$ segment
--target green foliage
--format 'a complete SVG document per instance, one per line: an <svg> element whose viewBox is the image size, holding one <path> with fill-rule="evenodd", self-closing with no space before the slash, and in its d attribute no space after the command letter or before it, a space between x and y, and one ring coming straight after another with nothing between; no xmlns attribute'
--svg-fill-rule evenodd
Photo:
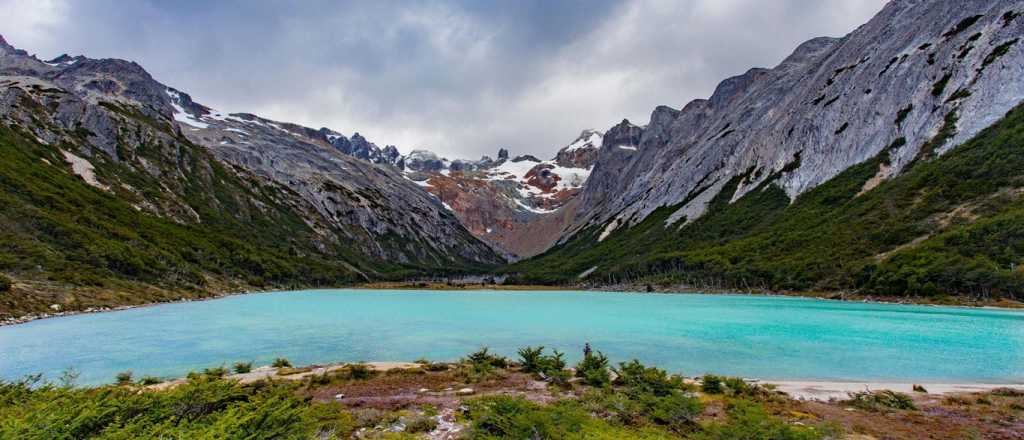
<svg viewBox="0 0 1024 440"><path fill-rule="evenodd" d="M941 77L933 86L931 94L936 97L941 96L945 89L952 75L951 73L947 73Z"/></svg>
<svg viewBox="0 0 1024 440"><path fill-rule="evenodd" d="M509 363L505 357L490 353L488 347L482 347L481 349L468 355L466 359L469 363L476 363L487 364L496 368L507 368Z"/></svg>
<svg viewBox="0 0 1024 440"><path fill-rule="evenodd" d="M236 362L233 366L233 370L235 373L242 374L251 372L253 363L251 362Z"/></svg>
<svg viewBox="0 0 1024 440"><path fill-rule="evenodd" d="M153 385L161 383L162 381L160 378L152 376L144 376L139 380L139 384L145 386Z"/></svg>
<svg viewBox="0 0 1024 440"><path fill-rule="evenodd" d="M6 292L11 290L13 284L11 280L6 276L0 273L0 292Z"/></svg>
<svg viewBox="0 0 1024 440"><path fill-rule="evenodd" d="M591 386L600 387L609 385L611 381L608 358L599 351L595 352L586 352L583 359L577 365L575 371L576 376L584 379L584 383Z"/></svg>
<svg viewBox="0 0 1024 440"><path fill-rule="evenodd" d="M472 422L466 437L470 439L523 439L614 440L665 439L672 438L667 432L651 429L639 429L617 426L599 418L592 417L577 401L565 400L544 406L529 401L521 397L501 396L495 396L476 399L467 402L467 417Z"/></svg>
<svg viewBox="0 0 1024 440"><path fill-rule="evenodd" d="M542 367L541 361L543 356L544 346L532 347L528 346L519 349L518 354L520 358L520 364L522 372L531 373L538 373L541 371Z"/></svg>
<svg viewBox="0 0 1024 440"><path fill-rule="evenodd" d="M1024 202L1014 188L1019 188L1024 178L1024 109L1018 108L970 140L936 158L930 157L955 134L956 112L949 112L940 134L922 148L924 154L912 166L867 192L864 183L875 176L901 142L895 142L876 157L850 168L792 201L771 181L730 203L738 185L749 176L740 176L727 183L710 204L707 214L684 225L682 221L666 226L666 221L680 206L662 207L633 227L619 229L602 241L596 240L604 224L582 230L566 242L538 256L506 267L510 282L541 284L577 284L579 274L598 266L585 282L610 284L625 283L770 290L853 290L872 295L919 296L950 294L987 298L997 297L1022 298L1024 282Z"/></svg>
<svg viewBox="0 0 1024 440"><path fill-rule="evenodd" d="M115 377L115 380L118 385L127 385L133 383L133 372L129 370L117 373Z"/></svg>
<svg viewBox="0 0 1024 440"><path fill-rule="evenodd" d="M702 377L701 384L701 391L708 394L722 394L725 390L722 377L709 374L707 374Z"/></svg>
<svg viewBox="0 0 1024 440"><path fill-rule="evenodd" d="M1012 46L1016 44L1019 40L1019 38L1005 42L996 47L984 58L981 69L983 70L984 68L993 63L1006 54Z"/></svg>
<svg viewBox="0 0 1024 440"><path fill-rule="evenodd" d="M915 410L916 406L910 396L906 394L887 390L871 391L867 391L849 393L849 398L846 402L851 406L867 410L876 411L886 409L911 410Z"/></svg>
<svg viewBox="0 0 1024 440"><path fill-rule="evenodd" d="M374 375L374 371L367 365L360 363L346 365L345 370L344 369L347 378L355 380L364 380L368 379Z"/></svg>
<svg viewBox="0 0 1024 440"><path fill-rule="evenodd" d="M209 377L221 378L226 376L228 372L227 368L223 366L209 368L205 368L202 374Z"/></svg>
<svg viewBox="0 0 1024 440"><path fill-rule="evenodd" d="M984 15L974 15L963 19L959 22L952 28L941 36L949 38L958 34L962 32L970 27L978 21Z"/></svg>
<svg viewBox="0 0 1024 440"><path fill-rule="evenodd" d="M320 404L309 404L296 397L291 386L283 384L268 384L261 387L244 387L234 382L217 379L204 379L179 386L167 391L142 391L114 386L91 389L57 388L50 385L34 386L28 383L0 383L0 434L0 438L36 439L81 438L124 439L131 438L202 438L309 439L331 420L320 412Z"/></svg>
<svg viewBox="0 0 1024 440"><path fill-rule="evenodd" d="M293 367L291 363L288 359L284 358L276 358L273 362L271 366L275 368L288 368Z"/></svg>
<svg viewBox="0 0 1024 440"><path fill-rule="evenodd" d="M744 440L748 439L771 440L812 440L822 438L822 431L807 427L794 426L768 414L762 406L749 402L739 401L731 404L728 410L728 421L720 423L710 423L704 430L692 437L698 440Z"/></svg>
<svg viewBox="0 0 1024 440"><path fill-rule="evenodd" d="M635 359L631 361L619 363L619 368L615 370L617 377L614 384L626 387L629 391L635 394L648 394L659 397L663 397L685 388L683 379L677 375L670 375L664 370L653 367L647 367Z"/></svg>

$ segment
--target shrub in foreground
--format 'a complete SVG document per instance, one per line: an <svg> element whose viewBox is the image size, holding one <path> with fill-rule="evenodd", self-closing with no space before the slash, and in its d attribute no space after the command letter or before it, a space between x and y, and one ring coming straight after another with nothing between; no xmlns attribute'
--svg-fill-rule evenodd
<svg viewBox="0 0 1024 440"><path fill-rule="evenodd" d="M0 274L0 292L5 292L11 290L13 284L11 280L7 277L4 275Z"/></svg>
<svg viewBox="0 0 1024 440"><path fill-rule="evenodd" d="M737 401L730 405L727 422L709 424L703 431L696 434L693 438L700 440L733 440L756 439L787 440L814 440L822 438L826 430L790 425L784 421L767 413L764 408L751 402Z"/></svg>
<svg viewBox="0 0 1024 440"><path fill-rule="evenodd" d="M888 390L870 391L866 391L850 393L846 404L862 409L875 411L886 409L911 410L917 409L911 397L906 394Z"/></svg>
<svg viewBox="0 0 1024 440"><path fill-rule="evenodd" d="M609 363L608 358L599 351L596 352L586 351L582 360L577 364L575 373L577 377L583 378L585 383L590 386L601 387L609 385L611 381L611 377L608 367Z"/></svg>
<svg viewBox="0 0 1024 440"><path fill-rule="evenodd" d="M233 365L233 369L235 373L242 374L251 372L252 368L252 362L237 362Z"/></svg>

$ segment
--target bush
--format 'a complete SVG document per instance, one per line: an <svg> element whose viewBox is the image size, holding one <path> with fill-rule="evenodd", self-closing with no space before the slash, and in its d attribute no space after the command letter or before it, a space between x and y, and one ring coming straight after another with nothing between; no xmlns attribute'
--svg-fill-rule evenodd
<svg viewBox="0 0 1024 440"><path fill-rule="evenodd" d="M202 374L209 377L221 378L227 375L228 371L223 365L218 367L210 368L205 368Z"/></svg>
<svg viewBox="0 0 1024 440"><path fill-rule="evenodd" d="M11 290L13 284L11 280L7 277L4 275L0 274L0 292L5 292Z"/></svg>
<svg viewBox="0 0 1024 440"><path fill-rule="evenodd" d="M526 373L538 373L542 371L542 365L544 346L532 347L527 346L519 349L518 354L520 358L521 370Z"/></svg>
<svg viewBox="0 0 1024 440"><path fill-rule="evenodd" d="M516 439L530 439L534 438L551 439L569 438L576 434L592 419L576 403L564 401L544 407L520 397L502 396L490 396L467 402L467 415L472 422L468 438L478 438L495 439L499 438Z"/></svg>
<svg viewBox="0 0 1024 440"><path fill-rule="evenodd" d="M346 374L349 379L359 380L363 380L368 379L373 376L374 372L369 366L359 363L347 365L345 369Z"/></svg>
<svg viewBox="0 0 1024 440"><path fill-rule="evenodd" d="M724 391L723 378L719 376L707 374L702 377L701 384L701 391L707 394L722 394Z"/></svg>
<svg viewBox="0 0 1024 440"><path fill-rule="evenodd" d="M697 434L692 438L700 440L733 440L756 439L787 440L813 440L822 438L822 430L817 430L807 427L793 426L788 424L784 421L770 415L759 405L750 402L738 401L730 405L728 412L728 420L723 423L712 423L705 427L704 431Z"/></svg>
<svg viewBox="0 0 1024 440"><path fill-rule="evenodd" d="M609 362L606 356L599 351L595 352L588 351L584 353L584 358L576 365L576 376L583 378L585 383L592 386L606 386L610 383L611 379L608 367Z"/></svg>
<svg viewBox="0 0 1024 440"><path fill-rule="evenodd" d="M272 367L277 368L281 368L292 367L292 365L288 359L284 358L277 358L272 362Z"/></svg>
<svg viewBox="0 0 1024 440"><path fill-rule="evenodd" d="M142 377L139 381L140 384L146 386L162 383L161 379L157 377L147 375L147 376Z"/></svg>
<svg viewBox="0 0 1024 440"><path fill-rule="evenodd" d="M252 368L252 362L237 362L233 365L233 369L235 373L242 374L251 372Z"/></svg>
<svg viewBox="0 0 1024 440"><path fill-rule="evenodd" d="M507 358L489 353L489 347L482 347L481 349L468 355L466 359L469 362L475 364L488 364L493 367L498 368L507 368L509 363Z"/></svg>
<svg viewBox="0 0 1024 440"><path fill-rule="evenodd" d="M676 375L670 375L664 370L653 367L646 367L635 359L628 363L620 363L619 368L615 370L618 376L616 383L630 388L632 392L652 394L659 397L667 396L676 391L684 389L684 383L682 378Z"/></svg>
<svg viewBox="0 0 1024 440"><path fill-rule="evenodd" d="M127 385L133 383L133 373L131 370L127 370L116 374L116 383L119 385Z"/></svg>
<svg viewBox="0 0 1024 440"><path fill-rule="evenodd" d="M684 432L694 429L697 425L697 418L702 414L704 407L698 398L676 392L667 396L649 399L647 403L650 418L656 423L668 426L672 430L676 432Z"/></svg>
<svg viewBox="0 0 1024 440"><path fill-rule="evenodd" d="M437 428L438 422L435 418L425 415L416 415L402 420L405 424L406 427L405 432L412 433L424 433L432 431Z"/></svg>
<svg viewBox="0 0 1024 440"><path fill-rule="evenodd" d="M911 397L907 394L886 390L879 391L865 391L853 393L849 393L849 398L845 403L858 408L874 411L885 409L912 410L917 409Z"/></svg>

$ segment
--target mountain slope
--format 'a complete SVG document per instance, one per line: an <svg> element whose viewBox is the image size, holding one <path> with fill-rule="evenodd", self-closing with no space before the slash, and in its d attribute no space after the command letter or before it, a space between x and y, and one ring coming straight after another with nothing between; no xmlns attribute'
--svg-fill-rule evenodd
<svg viewBox="0 0 1024 440"><path fill-rule="evenodd" d="M517 273L519 282L616 284L621 283L650 283L707 287L779 290L855 290L876 295L933 295L942 293L1024 299L1024 161L1024 105L970 141L937 159L920 162L903 174L872 187L877 170L892 161L888 151L855 166L798 197L791 203L784 191L773 183L765 183L730 204L728 196L746 176L732 180L710 205L707 214L683 227L664 227L665 221L680 205L660 208L638 225L597 240L603 230L591 226L569 242L533 259L516 264L506 270Z"/></svg>
<svg viewBox="0 0 1024 440"><path fill-rule="evenodd" d="M235 289L346 284L363 280L482 270L503 260L488 247L467 232L439 201L389 167L373 165L249 115L233 115L253 133L245 149L219 148L202 137L221 125L205 124L196 119L205 108L152 79L140 66L126 61L63 57L44 63L0 41L0 207L0 272L15 281L12 291L0 292L0 317L204 296Z"/></svg>
<svg viewBox="0 0 1024 440"><path fill-rule="evenodd" d="M554 250L508 269L522 281L610 283L648 281L734 288L857 290L890 295L938 293L1015 296L1024 290L1018 269L1020 238L1007 222L1017 217L1020 171L990 161L1019 162L1019 110L963 148L981 155L947 152L991 125L1024 99L1024 55L1017 43L1024 32L1024 2L933 2L893 1L870 22L842 39L815 39L804 44L774 70L757 69L723 82L710 99L692 102L680 111L660 106L644 128L624 121L605 134L600 156L581 197L574 226ZM988 251L964 243L962 234L1000 250Z"/></svg>

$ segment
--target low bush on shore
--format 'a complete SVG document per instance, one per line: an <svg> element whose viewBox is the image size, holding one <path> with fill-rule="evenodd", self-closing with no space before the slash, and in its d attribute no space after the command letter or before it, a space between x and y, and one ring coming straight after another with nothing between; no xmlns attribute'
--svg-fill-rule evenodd
<svg viewBox="0 0 1024 440"><path fill-rule="evenodd" d="M911 397L906 394L888 390L870 391L866 391L850 393L847 402L851 406L866 410L876 411L889 409L906 410L912 410L917 409Z"/></svg>

